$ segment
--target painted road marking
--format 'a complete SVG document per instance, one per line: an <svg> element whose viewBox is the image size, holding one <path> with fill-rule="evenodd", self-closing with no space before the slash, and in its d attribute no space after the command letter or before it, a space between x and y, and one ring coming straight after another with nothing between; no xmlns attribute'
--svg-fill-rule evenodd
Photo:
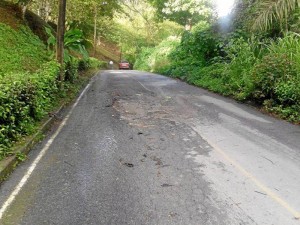
<svg viewBox="0 0 300 225"><path fill-rule="evenodd" d="M4 214L11 204L12 204L16 197L22 189L24 185L25 185L32 174L34 170L40 161L52 144L53 142L60 133L62 129L66 124L75 107L77 106L80 100L85 93L87 91L91 84L88 84L84 90L82 92L72 107L70 111L64 119L57 130L50 138L46 144L37 157L28 169L26 173L18 184L8 198L4 203L1 208L0 211L0 220L1 220Z"/></svg>
<svg viewBox="0 0 300 225"><path fill-rule="evenodd" d="M268 196L274 201L278 203L287 210L293 215L295 219L300 219L300 212L299 212L292 207L284 200L277 195L270 189L263 184L253 175L245 169L238 163L223 151L220 147L215 144L211 142L206 138L201 135L196 129L194 129L203 139L221 155L229 162L235 167L245 176L248 178L259 188Z"/></svg>

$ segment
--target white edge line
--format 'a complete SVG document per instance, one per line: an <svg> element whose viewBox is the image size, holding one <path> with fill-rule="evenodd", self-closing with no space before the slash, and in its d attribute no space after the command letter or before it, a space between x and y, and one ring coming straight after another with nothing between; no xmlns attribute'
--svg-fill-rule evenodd
<svg viewBox="0 0 300 225"><path fill-rule="evenodd" d="M23 187L27 182L37 165L45 154L61 131L62 129L66 124L75 107L77 106L80 100L85 93L87 91L91 84L89 83L79 96L77 100L72 107L70 111L64 119L58 128L56 132L52 135L39 154L31 165L28 169L26 173L10 195L6 201L5 201L0 210L0 220L1 220L4 214L10 205L12 204L16 197L22 189Z"/></svg>

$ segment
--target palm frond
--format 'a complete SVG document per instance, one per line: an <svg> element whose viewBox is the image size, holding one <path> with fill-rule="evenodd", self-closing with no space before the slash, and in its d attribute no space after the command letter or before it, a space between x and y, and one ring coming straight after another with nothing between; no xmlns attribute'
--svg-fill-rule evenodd
<svg viewBox="0 0 300 225"><path fill-rule="evenodd" d="M254 30L266 30L270 28L274 23L274 22L278 22L281 24L283 24L289 16L291 12L297 8L300 4L300 0L259 0L255 5L257 13L257 17L255 19L252 28Z"/></svg>

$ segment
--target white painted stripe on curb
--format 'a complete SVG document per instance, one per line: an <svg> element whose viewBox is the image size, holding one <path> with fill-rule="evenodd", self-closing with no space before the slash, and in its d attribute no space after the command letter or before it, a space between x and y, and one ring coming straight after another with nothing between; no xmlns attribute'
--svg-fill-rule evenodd
<svg viewBox="0 0 300 225"><path fill-rule="evenodd" d="M26 173L18 184L8 198L4 203L1 208L0 211L0 220L1 220L4 214L10 205L12 204L16 197L22 189L23 187L27 182L36 167L40 161L52 144L61 131L62 129L66 124L75 107L77 106L80 100L90 86L90 84L88 84L84 90L82 92L72 107L70 111L64 119L57 130L50 138L46 144L37 157L28 169Z"/></svg>

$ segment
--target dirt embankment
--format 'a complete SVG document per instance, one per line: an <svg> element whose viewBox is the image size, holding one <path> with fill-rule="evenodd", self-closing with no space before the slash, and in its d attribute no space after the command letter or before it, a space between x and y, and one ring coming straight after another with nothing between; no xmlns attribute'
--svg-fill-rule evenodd
<svg viewBox="0 0 300 225"><path fill-rule="evenodd" d="M3 1L5 2L0 2L0 23L2 23L6 24L10 26L14 29L17 30L22 25L28 26L32 31L35 35L37 35L46 45L48 37L48 36L45 30L45 27L50 27L50 25L48 24L37 15L34 13L28 10L27 11L25 15L25 20L23 20L21 10L19 6L15 4L7 2Z"/></svg>
<svg viewBox="0 0 300 225"><path fill-rule="evenodd" d="M20 25L25 25L24 21L22 19L21 15L21 11L19 7L13 4L6 2L0 2L0 22L8 25L15 29L18 29Z"/></svg>

